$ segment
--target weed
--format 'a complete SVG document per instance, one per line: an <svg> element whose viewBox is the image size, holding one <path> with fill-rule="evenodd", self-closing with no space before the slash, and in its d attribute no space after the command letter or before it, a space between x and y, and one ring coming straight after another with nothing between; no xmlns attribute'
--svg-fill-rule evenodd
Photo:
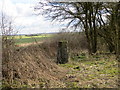
<svg viewBox="0 0 120 90"><path fill-rule="evenodd" d="M68 63L66 64L60 64L60 66L70 68L74 68L74 65Z"/></svg>
<svg viewBox="0 0 120 90"><path fill-rule="evenodd" d="M67 88L79 88L78 83L76 82L67 82L65 83Z"/></svg>

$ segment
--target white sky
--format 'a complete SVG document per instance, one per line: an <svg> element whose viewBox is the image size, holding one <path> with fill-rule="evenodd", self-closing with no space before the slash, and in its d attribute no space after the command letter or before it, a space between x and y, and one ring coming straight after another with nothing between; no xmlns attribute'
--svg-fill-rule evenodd
<svg viewBox="0 0 120 90"><path fill-rule="evenodd" d="M60 26L56 25L55 25L51 22L50 21L46 21L44 17L40 15L38 16L35 15L34 6L40 1L36 0L0 0L0 10L3 10L6 14L7 15L13 18L13 21L16 27L20 29L17 29L19 35L20 34L25 34L40 33L56 32L58 32L60 30Z"/></svg>
<svg viewBox="0 0 120 90"><path fill-rule="evenodd" d="M38 33L42 33L57 32L63 28L64 28L64 25L60 25L58 22L55 26L55 22L53 25L53 22L47 20L47 22L44 17L40 15L39 16L35 15L36 12L34 10L34 6L41 0L0 0L0 12L2 9L5 13L7 15L11 17L12 17L13 20L12 20L14 23L17 29L14 30L18 31L18 34L29 34ZM105 16L103 16L104 21L105 20ZM64 23L64 24L68 22L66 21L62 23Z"/></svg>

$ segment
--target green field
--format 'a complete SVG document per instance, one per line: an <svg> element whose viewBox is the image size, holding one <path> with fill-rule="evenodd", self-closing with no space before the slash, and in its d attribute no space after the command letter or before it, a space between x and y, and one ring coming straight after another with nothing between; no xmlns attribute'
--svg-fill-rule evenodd
<svg viewBox="0 0 120 90"><path fill-rule="evenodd" d="M52 34L40 34L42 35L34 36L27 36L23 35L19 36L14 36L16 43L17 44L30 43L37 41L38 42L42 40L44 40L53 36Z"/></svg>

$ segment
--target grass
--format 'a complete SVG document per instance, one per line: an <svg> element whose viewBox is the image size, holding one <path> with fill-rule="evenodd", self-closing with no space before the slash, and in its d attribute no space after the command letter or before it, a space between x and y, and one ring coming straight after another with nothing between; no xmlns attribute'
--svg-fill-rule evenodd
<svg viewBox="0 0 120 90"><path fill-rule="evenodd" d="M14 36L15 40L17 45L21 44L30 43L37 41L38 42L45 39L52 37L54 35L48 34L41 34L43 35L33 36L24 36L26 35L18 36Z"/></svg>
<svg viewBox="0 0 120 90"><path fill-rule="evenodd" d="M13 37L16 39L20 39L25 38L23 39L28 38L40 38L47 37L51 37L53 35L51 34L40 34L42 35L34 36L24 36L26 35L17 36Z"/></svg>
<svg viewBox="0 0 120 90"><path fill-rule="evenodd" d="M47 38L48 37L42 37L44 38L38 37L34 38L24 38L15 40L17 45L18 44L31 43L37 41L38 42Z"/></svg>
<svg viewBox="0 0 120 90"><path fill-rule="evenodd" d="M114 57L113 55L109 56L104 56L106 55L102 56L102 55L100 56L101 55L97 56L92 56L89 58L88 59L90 60L85 60L83 57L83 60L79 61L79 62L75 60L75 61L73 60L68 63L63 65L63 64L59 66L61 66L70 70L68 72L67 74L68 76L72 76L67 78L65 77L64 79L66 83L67 86L70 87L75 88L73 87L86 88L117 88L118 74L119 74L118 67L118 62ZM75 82L76 78L78 82ZM79 67L80 68L75 68L75 67ZM73 77L75 78L71 78L71 77L75 76ZM99 57L99 61L98 58L98 57ZM79 60L79 57L78 58Z"/></svg>
<svg viewBox="0 0 120 90"><path fill-rule="evenodd" d="M68 88L117 88L118 84L117 82L118 80L118 75L120 72L118 70L118 61L116 60L114 55L99 55L87 56L86 54L82 53L82 54L74 56L70 58L70 62L65 64L60 64L59 66L67 69L68 71L66 76L64 77L62 77L62 81L66 86ZM32 38L28 36L20 36L22 37L15 36L16 42L17 44L28 43L34 42L35 40L39 42L40 41L50 37L52 37L52 35L45 36L40 35L42 36L32 36ZM46 85L46 81L40 79L39 84L40 87L44 87ZM15 82L13 85L15 87L19 86L17 85L19 84ZM21 87L28 87L25 85ZM33 86L34 88L34 83Z"/></svg>

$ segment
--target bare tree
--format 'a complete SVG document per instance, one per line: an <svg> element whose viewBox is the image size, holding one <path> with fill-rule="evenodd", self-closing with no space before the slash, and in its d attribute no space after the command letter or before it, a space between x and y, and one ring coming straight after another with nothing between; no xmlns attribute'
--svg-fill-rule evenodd
<svg viewBox="0 0 120 90"><path fill-rule="evenodd" d="M120 3L118 2L116 3L105 3L105 5L103 7L105 13L109 13L105 15L107 15L107 22L106 22L100 17L99 16L100 20L99 22L100 26L100 29L98 35L99 33L99 36L104 38L105 42L106 43L108 47L110 52L116 52L114 53L118 54L120 50L119 47L120 43L119 45L120 40L119 37L119 33L120 27L119 29L120 25L119 26L120 20L119 21L120 16L120 10L119 6L120 8Z"/></svg>
<svg viewBox="0 0 120 90"><path fill-rule="evenodd" d="M102 3L98 3L86 2L82 3L84 2L77 2L73 3L72 1L72 3L68 2L58 2L60 3L56 2L55 3L51 2L47 2L45 3L40 3L37 7L36 5L35 10L41 10L43 15L48 19L53 20L53 21L56 20L61 22L68 21L67 25L65 26L70 27L79 28L80 32L82 28L83 32L84 30L87 39L89 52L90 54L95 53L96 53L97 49L97 28L96 28L98 20L97 22L97 18L99 18L96 16L100 15L97 13L99 12L102 5Z"/></svg>
<svg viewBox="0 0 120 90"><path fill-rule="evenodd" d="M13 69L10 67L13 67L9 65L12 65L9 63L13 63L14 52L15 46L14 36L12 36L14 32L13 31L13 25L11 19L10 21L8 17L7 19L7 16L2 12L1 16L0 17L0 27L2 34L2 71L3 79L4 77L7 81L8 79L8 82L12 82L12 74L10 74L14 71L10 69Z"/></svg>

